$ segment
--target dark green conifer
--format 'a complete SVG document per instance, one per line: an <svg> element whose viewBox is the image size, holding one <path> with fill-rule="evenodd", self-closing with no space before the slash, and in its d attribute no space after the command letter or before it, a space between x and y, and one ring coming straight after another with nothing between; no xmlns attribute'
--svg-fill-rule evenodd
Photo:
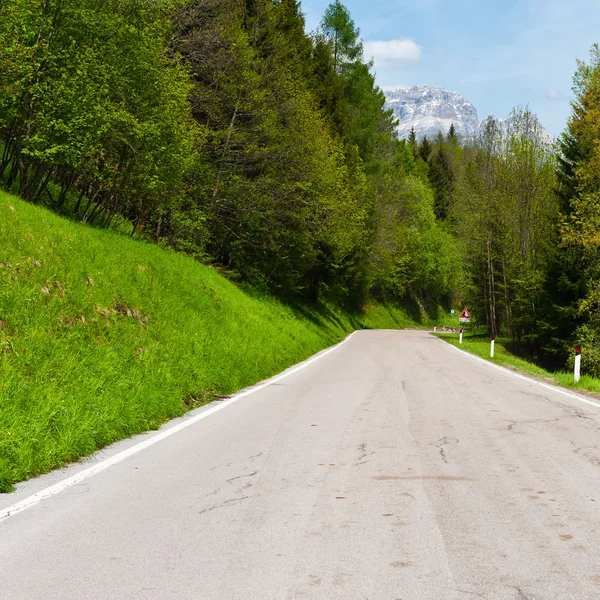
<svg viewBox="0 0 600 600"><path fill-rule="evenodd" d="M448 216L452 202L454 190L454 177L447 151L443 146L437 149L429 163L429 176L434 192L435 198L434 209L437 219L444 219Z"/></svg>
<svg viewBox="0 0 600 600"><path fill-rule="evenodd" d="M418 158L418 144L414 127L412 127L409 134L408 140L408 144L411 151L415 159Z"/></svg>
<svg viewBox="0 0 600 600"><path fill-rule="evenodd" d="M453 144L457 143L458 140L455 127L453 123L452 123L449 129L447 137L448 142Z"/></svg>
<svg viewBox="0 0 600 600"><path fill-rule="evenodd" d="M432 149L431 144L425 135L419 146L419 157L426 162L428 162L431 155Z"/></svg>

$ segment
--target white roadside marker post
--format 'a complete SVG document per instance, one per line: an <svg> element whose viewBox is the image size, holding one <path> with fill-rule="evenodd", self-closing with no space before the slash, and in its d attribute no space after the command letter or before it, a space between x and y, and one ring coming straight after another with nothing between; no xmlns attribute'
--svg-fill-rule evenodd
<svg viewBox="0 0 600 600"><path fill-rule="evenodd" d="M462 344L463 340L463 329L460 329L459 345L460 344Z"/></svg>
<svg viewBox="0 0 600 600"><path fill-rule="evenodd" d="M574 368L574 380L576 384L580 381L581 371L581 348L579 345L576 349L576 354Z"/></svg>
<svg viewBox="0 0 600 600"><path fill-rule="evenodd" d="M494 335L493 335L492 334L491 340L490 357L493 358L494 358L495 337Z"/></svg>

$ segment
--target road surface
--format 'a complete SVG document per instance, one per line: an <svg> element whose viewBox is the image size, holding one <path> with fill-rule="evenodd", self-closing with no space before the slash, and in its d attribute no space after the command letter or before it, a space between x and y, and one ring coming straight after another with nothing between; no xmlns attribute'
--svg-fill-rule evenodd
<svg viewBox="0 0 600 600"><path fill-rule="evenodd" d="M0 522L0 597L12 600L52 599L229 600L467 600L597 600L600 596L600 409L488 366L423 332L359 331L344 345L292 375L241 400L95 476ZM30 485L43 486L44 477Z"/></svg>

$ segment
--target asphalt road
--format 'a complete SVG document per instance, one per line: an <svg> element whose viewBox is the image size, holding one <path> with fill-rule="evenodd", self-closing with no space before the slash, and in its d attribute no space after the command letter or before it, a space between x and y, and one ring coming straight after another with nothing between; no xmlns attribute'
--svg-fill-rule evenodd
<svg viewBox="0 0 600 600"><path fill-rule="evenodd" d="M600 409L483 364L423 332L360 332L341 347L298 372L235 403L76 486L0 522L0 597L12 600L52 599L327 600L445 600L482 598L492 600L597 600L600 596ZM44 485L44 478L28 485Z"/></svg>

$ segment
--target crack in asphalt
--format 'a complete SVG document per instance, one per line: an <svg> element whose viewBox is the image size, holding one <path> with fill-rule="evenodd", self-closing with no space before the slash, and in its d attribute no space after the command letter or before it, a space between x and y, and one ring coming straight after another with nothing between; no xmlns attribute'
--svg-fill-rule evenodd
<svg viewBox="0 0 600 600"><path fill-rule="evenodd" d="M240 479L254 477L260 472L256 471L255 472L248 474L241 475L225 480L229 483Z"/></svg>
<svg viewBox="0 0 600 600"><path fill-rule="evenodd" d="M521 588L520 587L510 586L513 587L517 591L519 600L529 600L529 596L525 594Z"/></svg>
<svg viewBox="0 0 600 600"><path fill-rule="evenodd" d="M458 444L459 440L455 438L450 438L446 437L439 440L435 444L436 448L437 448L444 463L448 464L448 459L444 447L445 445L454 444Z"/></svg>
<svg viewBox="0 0 600 600"><path fill-rule="evenodd" d="M585 446L579 447L573 450L574 454L581 456L585 458L591 463L595 465L600 466L600 457L598 454L599 448L596 444L591 446ZM594 450L597 454L592 454Z"/></svg>
<svg viewBox="0 0 600 600"><path fill-rule="evenodd" d="M600 425L595 418L588 415L581 409L564 404L560 401L554 400L545 395L530 392L520 391L522 395L530 396L544 401L564 410L570 416L578 418L592 422L595 429L600 429ZM556 420L562 418L564 417L560 417Z"/></svg>
<svg viewBox="0 0 600 600"><path fill-rule="evenodd" d="M368 456L372 456L377 453L374 451L367 451L367 443L363 443L358 446L359 453L360 453L355 464L357 466L370 462L370 460L366 460Z"/></svg>
<svg viewBox="0 0 600 600"><path fill-rule="evenodd" d="M240 503L248 499L254 498L251 496L241 496L243 497L227 500L221 503L207 508L199 511L198 515L213 511L219 508L223 508L227 506Z"/></svg>

